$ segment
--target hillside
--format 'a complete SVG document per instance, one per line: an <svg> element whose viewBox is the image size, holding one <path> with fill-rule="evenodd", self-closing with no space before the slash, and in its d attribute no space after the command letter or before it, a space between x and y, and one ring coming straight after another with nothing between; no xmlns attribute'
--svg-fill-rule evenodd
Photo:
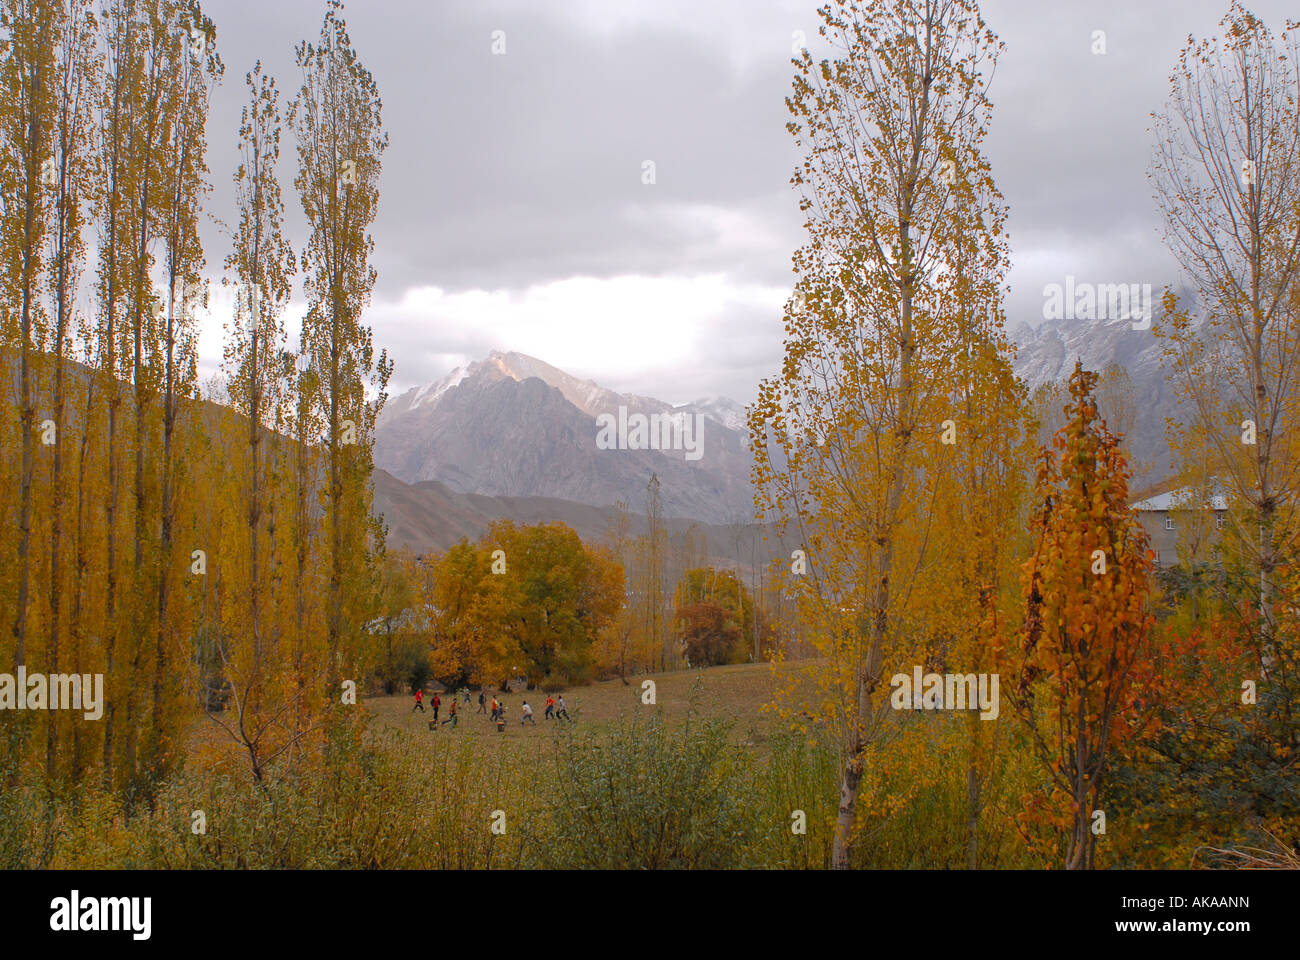
<svg viewBox="0 0 1300 960"><path fill-rule="evenodd" d="M498 497L457 492L437 480L408 484L377 468L374 473L374 511L385 519L390 547L407 547L418 553L443 551L462 538L477 540L497 519L506 519L522 525L563 521L588 542L605 541L617 514L616 508L595 506L565 499L545 497ZM750 565L766 562L768 555L778 555L778 541L765 526L754 524L709 524L682 517L665 517L664 525L671 539L692 531L697 540L706 539L710 558L718 564ZM636 536L645 533L645 517L631 510L629 535Z"/></svg>

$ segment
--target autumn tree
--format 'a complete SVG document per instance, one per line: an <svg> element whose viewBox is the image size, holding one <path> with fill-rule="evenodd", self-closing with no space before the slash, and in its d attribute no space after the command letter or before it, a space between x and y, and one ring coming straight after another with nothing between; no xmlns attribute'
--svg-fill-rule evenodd
<svg viewBox="0 0 1300 960"><path fill-rule="evenodd" d="M623 600L623 568L606 548L585 545L572 529L560 523L519 526L504 520L495 522L475 545L463 540L434 561L432 606L434 611L433 659L435 675L453 682L494 683L504 687L516 678L533 686L559 676L571 682L586 679L595 665L597 639L613 625Z"/></svg>
<svg viewBox="0 0 1300 960"><path fill-rule="evenodd" d="M48 336L48 316L40 295L45 256L45 238L51 226L48 191L41 181L50 160L57 107L58 78L55 73L55 49L63 15L61 4L44 0L9 0L0 6L0 88L5 92L0 113L0 307L3 344L16 363L20 461L15 478L17 509L15 537L6 537L6 573L12 570L13 586L6 589L6 629L12 642L10 659L16 669L27 663L33 611L34 575L32 545L35 457L35 404L40 355ZM21 724L19 750L20 754L27 724Z"/></svg>
<svg viewBox="0 0 1300 960"><path fill-rule="evenodd" d="M665 639L665 571L669 540L663 517L657 476L653 474L647 485L647 510L644 533L634 534L633 527L639 524L624 502L617 502L605 540L624 576L626 601L611 624L599 637L596 659L598 669L615 671L625 681L630 672L662 669L669 652L671 638Z"/></svg>
<svg viewBox="0 0 1300 960"><path fill-rule="evenodd" d="M936 538L933 504L944 481L929 442L954 415L954 365L963 343L960 325L978 316L986 340L1005 255L995 188L981 149L990 110L983 74L1000 47L972 2L856 4L846 0L825 6L820 33L834 55L818 62L807 49L796 61L788 128L805 154L791 181L800 192L809 240L793 257L799 284L786 312L785 360L780 376L762 382L749 422L761 512L804 546L782 574L821 660L815 671L821 701L811 706L841 734L842 766L833 859L836 868L848 867L856 822L856 800L872 744L882 733L889 702L880 689L886 663L902 663L927 639L926 612L943 589L941 576L924 561Z"/></svg>
<svg viewBox="0 0 1300 960"><path fill-rule="evenodd" d="M1222 497L1227 521L1202 574L1191 583L1203 621L1194 632L1230 646L1242 643L1250 650L1256 703L1227 727L1238 767L1251 771L1242 784L1225 764L1212 765L1218 780L1197 793L1211 810L1249 811L1262 823L1284 822L1295 817L1294 769L1300 753L1300 625L1293 614L1300 596L1293 574L1300 528L1295 492L1300 479L1300 393L1296 384L1300 354L1300 79L1294 67L1300 56L1300 24L1288 22L1280 35L1236 1L1221 22L1219 34L1199 41L1190 38L1170 79L1170 104L1158 120L1151 175L1166 225L1165 237L1197 299L1192 304L1167 293L1156 333L1164 338L1166 359L1187 420L1171 426L1171 443L1180 453L1180 481L1200 503ZM1218 750L1208 732L1223 727L1200 721L1215 715L1208 707L1170 716L1179 743L1204 743L1206 751ZM1183 551L1193 561L1198 551Z"/></svg>
<svg viewBox="0 0 1300 960"><path fill-rule="evenodd" d="M691 602L676 609L674 620L680 633L682 646L690 665L694 667L715 666L735 662L738 647L743 643L744 637L738 623L730 611L718 602L705 600Z"/></svg>
<svg viewBox="0 0 1300 960"><path fill-rule="evenodd" d="M423 563L408 550L386 554L381 568L376 618L371 627L371 633L379 638L379 643L369 658L374 665L373 672L386 693L392 694L401 686L421 687L431 675L431 644L433 613L427 593L429 581Z"/></svg>
<svg viewBox="0 0 1300 960"><path fill-rule="evenodd" d="M1105 813L1102 801L1110 758L1126 742L1141 735L1148 727L1159 699L1149 638L1153 618L1148 611L1150 563L1145 534L1128 502L1129 469L1116 438L1099 417L1094 391L1098 377L1077 364L1070 382L1070 403L1065 409L1067 423L1040 457L1036 485L1037 506L1030 527L1035 549L1022 570L1025 621L1020 635L1004 649L1010 699L1048 773L1055 803L1047 812L1068 834L1064 862L1067 869L1091 869L1095 861L1095 813Z"/></svg>
<svg viewBox="0 0 1300 960"><path fill-rule="evenodd" d="M509 663L512 653L504 634L492 628L495 586L493 580L491 553L463 539L431 561L431 586L429 600L434 612L433 629L430 639L433 676L452 686L460 686L470 682L483 682L509 672Z"/></svg>
<svg viewBox="0 0 1300 960"><path fill-rule="evenodd" d="M627 677L629 666L636 662L636 639L640 624L636 605L626 601L632 595L627 589L627 596L612 623L598 636L596 658L598 668L615 671L624 684L628 684ZM612 556L625 571L625 585L630 586L634 579L633 557L637 554L635 539L631 534L631 516L624 501L617 501L604 541Z"/></svg>
<svg viewBox="0 0 1300 960"><path fill-rule="evenodd" d="M660 670L666 670L677 660L671 648L671 638L664 622L664 566L668 539L663 520L661 483L655 473L647 483L646 506L647 534L643 542L644 553L643 568L645 573L641 593L645 620L644 631L651 649L657 651Z"/></svg>
<svg viewBox="0 0 1300 960"><path fill-rule="evenodd" d="M127 215L125 199L134 175L128 156L129 121L139 96L136 25L124 0L117 0L105 10L101 23L104 78L97 107L98 123L94 172L96 182L94 215L98 241L95 289L97 304L94 353L99 395L106 406L103 499L103 574L106 588L99 625L106 682L101 765L103 788L110 791L114 785L117 709L121 685L118 679L119 602L121 519L123 441L120 426L123 393L119 381L122 370L120 351L125 277L129 276L131 242L124 225ZM88 392L87 419L92 398Z"/></svg>
<svg viewBox="0 0 1300 960"><path fill-rule="evenodd" d="M312 662L290 655L291 629L286 629L289 579L280 572L289 566L288 506L283 495L288 488L287 437L291 416L294 367L287 351L282 314L290 299L295 257L283 231L284 208L278 173L282 124L278 89L259 61L245 77L248 100L242 108L238 139L239 162L233 175L237 216L231 253L226 258L227 282L235 288L234 311L228 327L225 360L231 407L244 417L242 441L231 459L240 483L229 493L238 505L239 536L224 543L223 584L232 596L217 638L238 713L237 722L228 728L248 753L257 780L268 762L294 748L307 729L296 727L296 701L291 680L295 670L311 671Z"/></svg>
<svg viewBox="0 0 1300 960"><path fill-rule="evenodd" d="M1281 685L1280 702L1294 702L1297 689L1295 639L1278 635L1277 606L1295 599L1278 596L1280 567L1292 561L1298 532L1294 496L1300 463L1288 438L1300 425L1295 384L1300 354L1300 82L1294 67L1300 56L1300 25L1291 23L1277 39L1262 20L1235 1L1221 23L1221 35L1188 42L1170 79L1170 104L1156 119L1158 137L1150 172L1166 225L1165 238L1200 301L1190 305L1167 293L1163 318L1157 326L1176 385L1193 420L1183 436L1192 468L1202 459L1195 451L1211 451L1214 467L1231 499L1248 506L1249 514L1230 540L1252 574L1242 588L1254 596L1256 650L1262 670L1277 662L1272 681Z"/></svg>
<svg viewBox="0 0 1300 960"><path fill-rule="evenodd" d="M689 661L693 666L740 662L745 656L745 641L759 632L753 596L733 571L702 567L686 571L674 590L674 620L678 627ZM726 641L722 639L718 631L722 626L726 627ZM698 654L706 648L707 656L703 658ZM702 637L709 638L702 647ZM686 612L702 605L692 613Z"/></svg>
<svg viewBox="0 0 1300 960"><path fill-rule="evenodd" d="M161 432L165 412L158 402L168 370L166 336L168 307L152 283L158 241L166 243L168 208L176 206L167 186L183 167L173 135L185 111L197 108L178 93L190 36L178 26L188 6L169 0L111 0L101 21L105 75L100 97L95 180L98 246L96 350L108 412L107 427L106 540L104 630L106 689L102 770L105 787L141 788L140 737L148 730L156 741L160 728L150 726L151 702L142 692L156 689L159 620L162 509L159 475L164 458L154 440ZM201 181L201 145L199 158L190 157L191 168ZM178 371L173 353L171 373Z"/></svg>
<svg viewBox="0 0 1300 960"><path fill-rule="evenodd" d="M148 788L140 762L141 740L152 721L145 697L159 624L155 616L159 585L166 577L161 550L161 501L154 477L162 471L163 453L155 442L165 412L159 408L167 366L164 325L167 307L153 280L159 242L166 232L168 185L178 162L171 133L181 121L182 101L174 87L189 49L176 25L177 4L161 0L129 3L122 12L135 69L127 78L136 97L127 120L126 153L131 179L122 202L125 216L120 219L126 257L123 275L125 305L122 350L128 360L125 373L131 387L131 406L133 470L130 480L131 537L130 592L121 619L127 656L123 696L125 711L122 735L121 781L130 797Z"/></svg>
<svg viewBox="0 0 1300 960"><path fill-rule="evenodd" d="M928 454L939 475L933 510L939 535L928 561L948 574L948 601L939 605L928 615L926 658L943 672L987 674L995 670L992 639L1014 608L1014 589L1020 544L1012 529L1023 514L1031 437L1023 385L1014 377L999 315L991 324L980 323L962 331L963 350L954 363L955 383L951 418L937 442L931 439ZM966 711L965 759L967 868L978 869L983 816L991 781L998 771L999 724L985 722L976 709Z"/></svg>
<svg viewBox="0 0 1300 960"><path fill-rule="evenodd" d="M307 306L302 328L302 352L308 358L315 395L311 398L323 421L327 474L325 502L329 580L327 605L328 691L337 690L345 656L360 637L362 607L373 571L371 552L382 547L380 532L371 515L370 473L375 421L382 406L392 366L383 350L376 357L371 330L362 317L377 276L370 261L375 243L368 232L378 210L381 160L388 143L377 85L351 45L340 0L330 0L317 44L304 41L295 50L303 81L289 113L297 144L298 172L295 181L310 235L301 257Z"/></svg>
<svg viewBox="0 0 1300 960"><path fill-rule="evenodd" d="M165 137L164 164L159 179L158 219L164 287L155 309L158 324L159 462L157 470L157 586L152 599L154 624L149 716L142 760L150 787L161 781L176 761L180 703L177 665L187 660L191 617L185 585L191 578L193 516L181 510L181 492L197 478L189 473L189 438L201 430L192 401L197 398L197 311L205 297L201 280L205 261L198 228L207 190L206 129L210 92L224 71L215 49L216 27L197 2L191 2L163 9L161 29L168 30L165 94L175 105Z"/></svg>
<svg viewBox="0 0 1300 960"><path fill-rule="evenodd" d="M591 649L599 632L609 624L622 600L622 572L612 573L613 559L599 549L586 547L572 529L557 523L517 527L508 521L497 521L485 536L483 545L502 552L506 571L494 577L504 588L498 593L497 618L501 630L511 637L522 661L520 666L531 686L558 674L571 680L584 679L592 663Z"/></svg>
<svg viewBox="0 0 1300 960"><path fill-rule="evenodd" d="M80 594L64 549L70 533L73 547L80 550L81 534L77 524L70 520L70 502L75 498L80 509L80 490L69 490L69 469L75 465L76 433L69 418L70 368L75 358L74 342L85 338L77 306L77 289L84 273L86 212L91 200L92 107L97 91L98 71L94 60L96 34L88 0L72 0L66 7L53 53L57 101L52 142L43 183L51 191L51 217L46 278L51 306L51 417L54 433L51 479L47 665L52 674L70 659L73 670L81 673L80 637L77 628ZM58 714L52 710L47 718L46 775L52 779L58 774ZM74 748L70 764L74 781L80 774L80 752ZM66 635L73 641L69 657L62 648ZM90 426L81 422L82 437L90 436Z"/></svg>

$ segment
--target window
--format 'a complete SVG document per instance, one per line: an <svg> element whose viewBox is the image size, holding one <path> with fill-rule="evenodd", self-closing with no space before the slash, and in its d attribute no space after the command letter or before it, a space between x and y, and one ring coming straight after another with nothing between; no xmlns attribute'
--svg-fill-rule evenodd
<svg viewBox="0 0 1300 960"><path fill-rule="evenodd" d="M1166 530L1170 530L1174 529L1174 521L1172 517L1167 514L1164 519L1164 527Z"/></svg>
<svg viewBox="0 0 1300 960"><path fill-rule="evenodd" d="M1225 517L1221 514L1216 517L1215 525L1217 530L1224 530L1226 523Z"/></svg>
<svg viewBox="0 0 1300 960"><path fill-rule="evenodd" d="M1160 562L1160 551L1157 547L1154 552L1154 563L1158 565Z"/></svg>

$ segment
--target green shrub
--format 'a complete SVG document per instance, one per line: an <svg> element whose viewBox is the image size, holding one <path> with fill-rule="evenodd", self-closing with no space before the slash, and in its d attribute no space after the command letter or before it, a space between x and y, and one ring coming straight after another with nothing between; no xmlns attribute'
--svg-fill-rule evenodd
<svg viewBox="0 0 1300 960"><path fill-rule="evenodd" d="M739 763L730 757L725 724L697 719L693 708L687 721L674 729L657 709L649 718L622 716L605 736L575 734L567 729L558 735L558 778L551 802L554 840L544 855L552 866L571 868L646 869L702 869L738 866L738 854L748 846L742 801L745 783Z"/></svg>

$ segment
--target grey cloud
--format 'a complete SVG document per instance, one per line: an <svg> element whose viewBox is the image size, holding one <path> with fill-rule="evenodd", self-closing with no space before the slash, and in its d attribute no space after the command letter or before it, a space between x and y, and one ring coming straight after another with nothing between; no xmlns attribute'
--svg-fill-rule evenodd
<svg viewBox="0 0 1300 960"><path fill-rule="evenodd" d="M784 126L791 71L787 50L792 23L814 33L816 3L744 4L721 8L736 17L734 33L720 33L723 15L676 4L646 27L614 32L590 29L562 2L384 2L352 2L346 13L354 41L381 87L392 145L385 159L383 203L375 231L380 300L396 303L411 286L516 290L574 276L726 274L739 283L790 284L789 254L802 239L795 197L787 182L796 157ZM1066 272L1098 281L1173 280L1175 269L1160 245L1159 220L1146 176L1151 140L1149 114L1165 102L1168 74L1188 33L1211 33L1227 8L1226 0L1111 1L1074 4L987 0L983 16L1007 44L992 87L995 110L987 152L1011 209L1011 318L1039 322L1043 286ZM229 74L214 103L209 139L217 210L225 210L244 72L259 56L290 97L297 83L292 44L317 33L323 3L225 0L212 5ZM666 394L680 388L750 397L759 372L776 370L780 359L780 317L723 316L703 336L697 369L671 372L671 386L608 384L613 387ZM448 358L498 347L484 331L411 326L392 321L383 330L413 381L442 374ZM692 203L744 214L772 242L739 245L681 214ZM1273 0L1251 6L1277 30L1282 27L1288 4ZM642 186L639 165L648 158L657 162L657 185ZM1088 51L1094 28L1108 32L1105 57ZM490 33L506 30L508 54L492 56ZM286 187L290 229L302 229L292 190ZM212 235L208 263L219 264L226 242ZM751 42L765 53L737 59L733 48ZM1066 258L1061 269L1043 255L1059 249ZM286 148L284 179L291 180L293 156Z"/></svg>

